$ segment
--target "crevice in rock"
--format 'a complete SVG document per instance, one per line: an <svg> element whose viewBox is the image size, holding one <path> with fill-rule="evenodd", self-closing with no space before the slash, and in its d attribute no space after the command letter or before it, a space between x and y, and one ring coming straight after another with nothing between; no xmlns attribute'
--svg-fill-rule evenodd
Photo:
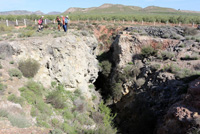
<svg viewBox="0 0 200 134"><path fill-rule="evenodd" d="M174 117L171 119L175 122L173 129L180 128L175 131L170 130L170 125L167 118L169 115L170 111L174 106L180 102L185 103L184 101L187 95L188 91L188 86L190 82L198 78L200 75L195 75L187 76L183 78L176 77L171 70L166 71L161 69L159 71L151 66L150 62L154 62L156 56L149 56L145 58L141 59L141 56L137 53L133 56L129 63L126 61L122 61L130 67L135 67L135 65L139 63L143 65L138 65L138 70L132 70L132 68L127 72L131 74L130 76L120 76L126 74L123 72L127 67L119 67L118 63L119 63L121 59L118 59L127 53L126 50L132 50L134 51L131 47L138 47L136 42L128 40L126 41L124 36L124 44L119 45L121 36L117 36L109 51L105 53L98 57L99 63L102 69L99 73L95 83L96 89L101 93L102 97L108 106L112 109L113 113L117 113L114 124L118 128L118 132L124 134L176 134L185 132L191 127L183 128L184 121L176 120L178 118ZM175 41L170 44L165 44L167 41L162 44L164 44L162 49L166 49L166 51L176 53L176 49L180 44ZM116 99L116 93L114 90L115 88L124 89L125 86L128 91L126 94L118 93L122 96L117 96L120 99ZM129 46L125 46L123 52L121 51L123 46L127 44L131 44L129 49ZM136 83L140 80L144 80L144 84ZM160 64L168 59L162 59L164 60L159 60ZM129 85L129 81L134 82ZM139 44L142 45L148 45L146 44Z"/></svg>

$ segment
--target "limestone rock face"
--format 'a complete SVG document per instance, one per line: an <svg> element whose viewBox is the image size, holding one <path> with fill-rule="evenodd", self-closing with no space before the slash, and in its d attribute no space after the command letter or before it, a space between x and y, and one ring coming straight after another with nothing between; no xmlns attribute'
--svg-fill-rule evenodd
<svg viewBox="0 0 200 134"><path fill-rule="evenodd" d="M81 36L79 32L75 33L69 33L65 36L56 38L48 37L50 38L32 38L28 40L13 41L8 43L0 44L2 48L8 49L8 52L5 54L12 56L13 60L17 62L24 60L28 58L32 58L40 63L40 68L37 74L33 79L40 82L46 87L50 87L52 81L56 81L64 84L67 90L71 90L80 89L83 93L87 93L89 89L88 88L89 83L93 83L96 79L98 75L98 62L96 59L96 54L95 50L98 43L95 37L90 35L86 36Z"/></svg>
<svg viewBox="0 0 200 134"><path fill-rule="evenodd" d="M138 54L142 53L141 52L141 48L145 46L152 46L153 48L160 47L162 47L159 49L165 49L170 46L174 46L178 44L179 42L179 40L168 39L156 38L152 38L154 37L136 35L132 36L124 34L120 35L119 35L113 44L113 57L115 64L119 65L119 67L123 67L127 65L131 60L132 62L134 58L136 59ZM162 44L162 46L158 46L161 44Z"/></svg>

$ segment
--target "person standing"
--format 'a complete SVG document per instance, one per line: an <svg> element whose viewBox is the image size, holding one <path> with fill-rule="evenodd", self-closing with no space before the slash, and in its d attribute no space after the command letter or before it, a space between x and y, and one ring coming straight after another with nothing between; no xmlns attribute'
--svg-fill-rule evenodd
<svg viewBox="0 0 200 134"><path fill-rule="evenodd" d="M59 16L57 16L56 20L58 23L58 29L60 32L60 27L62 26L61 19L60 20Z"/></svg>
<svg viewBox="0 0 200 134"><path fill-rule="evenodd" d="M62 22L64 31L65 33L66 31L65 18L65 17L61 15Z"/></svg>
<svg viewBox="0 0 200 134"><path fill-rule="evenodd" d="M69 18L70 17L66 16L65 19L66 30L65 33L68 29L68 26Z"/></svg>
<svg viewBox="0 0 200 134"><path fill-rule="evenodd" d="M38 32L43 30L43 23L44 21L43 20L44 16L42 16L38 21Z"/></svg>

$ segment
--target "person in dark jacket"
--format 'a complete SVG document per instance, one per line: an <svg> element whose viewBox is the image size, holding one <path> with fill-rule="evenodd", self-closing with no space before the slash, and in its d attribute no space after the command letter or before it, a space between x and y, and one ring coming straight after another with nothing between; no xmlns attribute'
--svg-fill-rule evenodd
<svg viewBox="0 0 200 134"><path fill-rule="evenodd" d="M57 16L56 20L58 23L58 29L60 32L60 28L62 25L61 18L60 20L59 16Z"/></svg>

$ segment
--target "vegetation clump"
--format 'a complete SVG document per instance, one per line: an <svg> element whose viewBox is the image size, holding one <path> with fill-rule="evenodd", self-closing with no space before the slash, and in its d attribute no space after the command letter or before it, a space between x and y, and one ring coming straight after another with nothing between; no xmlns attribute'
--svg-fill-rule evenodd
<svg viewBox="0 0 200 134"><path fill-rule="evenodd" d="M8 95L8 100L12 102L20 104L22 107L24 105L25 101L22 97L17 97L17 96L13 94L9 96Z"/></svg>
<svg viewBox="0 0 200 134"><path fill-rule="evenodd" d="M197 34L197 30L194 28L185 27L184 30L184 35L196 35Z"/></svg>
<svg viewBox="0 0 200 134"><path fill-rule="evenodd" d="M122 89L122 83L115 83L111 86L112 96L113 96L115 100L120 100L122 96L122 91L123 87Z"/></svg>
<svg viewBox="0 0 200 134"><path fill-rule="evenodd" d="M58 109L62 109L65 108L66 104L65 101L66 103L66 97L65 99L64 91L56 90L52 92L47 96L47 100L46 101L51 104L54 108Z"/></svg>
<svg viewBox="0 0 200 134"><path fill-rule="evenodd" d="M101 69L102 67L102 74L108 77L111 71L112 64L107 60L104 61L103 60L100 64Z"/></svg>
<svg viewBox="0 0 200 134"><path fill-rule="evenodd" d="M32 35L36 32L32 30L29 31L27 31L20 33L22 34L17 35L21 38L25 37L29 37L34 36Z"/></svg>
<svg viewBox="0 0 200 134"><path fill-rule="evenodd" d="M20 70L13 68L14 69L10 69L9 72L10 77L16 77L20 79L21 77L22 79L22 72Z"/></svg>
<svg viewBox="0 0 200 134"><path fill-rule="evenodd" d="M145 46L147 47L143 47L141 50L141 55L146 58L150 56L155 56L157 53L157 49L156 51L153 47L149 46Z"/></svg>
<svg viewBox="0 0 200 134"><path fill-rule="evenodd" d="M107 128L109 127L113 128L114 124L113 125L113 121L116 116L116 114L112 114L111 111L110 107L109 109L106 105L105 106L102 100L99 106L99 108L101 112L104 116L103 117L104 126ZM112 130L115 131L115 134L117 130L115 128Z"/></svg>
<svg viewBox="0 0 200 134"><path fill-rule="evenodd" d="M15 114L11 113L7 110L5 109L0 109L0 117L4 117L8 119L13 127L14 126L15 126L19 128L23 128L30 127L31 125L31 124L26 118L23 114Z"/></svg>
<svg viewBox="0 0 200 134"><path fill-rule="evenodd" d="M40 64L35 60L30 58L23 61L20 61L19 63L19 67L18 67L21 71L25 77L30 78L34 77L37 73L40 67Z"/></svg>
<svg viewBox="0 0 200 134"><path fill-rule="evenodd" d="M165 51L161 52L161 54L163 60L171 59L175 57L175 54L172 52Z"/></svg>
<svg viewBox="0 0 200 134"><path fill-rule="evenodd" d="M2 91L6 89L7 87L7 86L1 83L0 84L0 91Z"/></svg>
<svg viewBox="0 0 200 134"><path fill-rule="evenodd" d="M168 72L175 74L176 77L180 78L184 78L194 75L199 74L200 72L191 70L186 68L181 68L175 64L169 64L165 66L164 67L162 70Z"/></svg>
<svg viewBox="0 0 200 134"><path fill-rule="evenodd" d="M2 32L11 31L12 29L12 27L7 27L6 25L0 24L0 31Z"/></svg>

